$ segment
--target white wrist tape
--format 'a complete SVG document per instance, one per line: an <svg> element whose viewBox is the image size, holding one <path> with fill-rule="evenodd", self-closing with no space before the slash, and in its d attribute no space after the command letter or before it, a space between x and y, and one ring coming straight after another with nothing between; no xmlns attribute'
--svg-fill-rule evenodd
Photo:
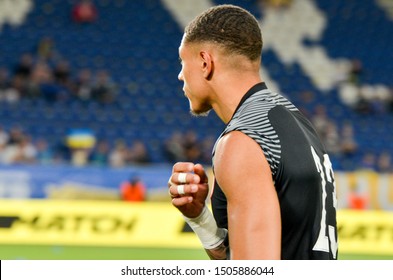
<svg viewBox="0 0 393 280"><path fill-rule="evenodd" d="M199 238L202 244L205 249L213 249L219 246L224 240L227 234L227 230L223 228L218 228L215 220L212 214L206 206L205 206L201 213L198 217L194 218L190 218L183 216L188 225L190 226Z"/></svg>

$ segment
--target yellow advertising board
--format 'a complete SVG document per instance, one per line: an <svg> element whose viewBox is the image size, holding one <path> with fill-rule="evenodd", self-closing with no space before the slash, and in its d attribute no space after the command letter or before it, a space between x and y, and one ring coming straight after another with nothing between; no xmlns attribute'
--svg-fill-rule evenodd
<svg viewBox="0 0 393 280"><path fill-rule="evenodd" d="M7 244L52 244L75 245L111 246L166 247L193 247L200 248L200 244L194 233L184 231L185 223L178 211L168 203L130 203L114 201L68 201L46 200L0 200L0 243Z"/></svg>
<svg viewBox="0 0 393 280"><path fill-rule="evenodd" d="M379 210L369 211L343 210L338 210L338 221L339 245L339 253L366 254L393 255L393 212L377 211Z"/></svg>
<svg viewBox="0 0 393 280"><path fill-rule="evenodd" d="M0 200L0 244L46 244L108 246L143 247L196 248L202 248L195 234L186 225L179 212L168 202L160 202L130 203L114 201L73 201L51 200ZM339 243L339 253L384 254L393 256L393 212L371 211L339 210L338 215Z"/></svg>

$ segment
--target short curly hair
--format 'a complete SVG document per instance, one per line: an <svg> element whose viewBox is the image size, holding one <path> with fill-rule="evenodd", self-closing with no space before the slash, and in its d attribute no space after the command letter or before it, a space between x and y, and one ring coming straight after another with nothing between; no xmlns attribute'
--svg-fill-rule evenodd
<svg viewBox="0 0 393 280"><path fill-rule="evenodd" d="M224 5L213 6L198 16L186 26L184 33L184 41L188 43L211 42L221 45L224 49L230 53L241 54L253 61L261 58L262 48L263 44L261 30L255 17L248 11L240 7L228 4Z"/></svg>

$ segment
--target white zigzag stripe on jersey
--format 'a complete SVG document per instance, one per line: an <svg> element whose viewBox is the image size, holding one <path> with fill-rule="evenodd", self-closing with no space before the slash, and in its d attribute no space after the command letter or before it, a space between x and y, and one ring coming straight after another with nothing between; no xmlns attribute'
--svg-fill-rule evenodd
<svg viewBox="0 0 393 280"><path fill-rule="evenodd" d="M262 148L266 158L271 168L273 176L275 175L281 158L281 145L277 134L270 122L268 116L269 111L276 106L283 106L292 111L299 111L292 103L282 96L276 93L273 93L268 90L262 90L255 93L244 101L244 102L235 114L224 131L223 134L236 130L241 131L256 141Z"/></svg>

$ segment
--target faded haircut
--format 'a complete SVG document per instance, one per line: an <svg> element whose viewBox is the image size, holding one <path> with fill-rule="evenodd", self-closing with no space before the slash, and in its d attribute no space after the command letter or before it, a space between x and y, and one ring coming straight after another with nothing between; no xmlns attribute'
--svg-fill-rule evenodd
<svg viewBox="0 0 393 280"><path fill-rule="evenodd" d="M253 61L261 58L262 46L263 45L261 31L258 23L256 19L251 13L240 7L232 5L219 5L210 8L198 16L186 26L184 39L186 43L194 43L209 42L216 43L223 47L229 54L233 53L243 55Z"/></svg>

